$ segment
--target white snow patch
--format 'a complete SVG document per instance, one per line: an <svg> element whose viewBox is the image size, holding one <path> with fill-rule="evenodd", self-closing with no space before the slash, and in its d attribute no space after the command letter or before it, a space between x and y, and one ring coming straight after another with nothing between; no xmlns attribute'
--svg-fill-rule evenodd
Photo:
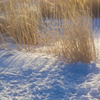
<svg viewBox="0 0 100 100"><path fill-rule="evenodd" d="M99 58L97 63L93 62L87 65L80 62L79 61L76 65L75 63L70 64L66 64L58 60L56 56L43 54L39 53L35 53L23 52L15 50L11 51L10 49L8 52L2 49L0 51L0 100L99 100L100 98L100 67ZM13 53L9 54L9 52L11 52Z"/></svg>

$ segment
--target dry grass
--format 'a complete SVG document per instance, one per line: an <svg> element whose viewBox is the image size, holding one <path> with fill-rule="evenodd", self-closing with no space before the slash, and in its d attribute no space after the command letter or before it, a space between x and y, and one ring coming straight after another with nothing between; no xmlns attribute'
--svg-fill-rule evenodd
<svg viewBox="0 0 100 100"><path fill-rule="evenodd" d="M65 21L67 22L63 25L65 26L64 28L60 30L63 35L63 37L62 37L58 34L60 38L59 37L55 43L48 47L49 46L47 46L40 49L40 52L45 52L49 54L55 54L60 56L58 57L62 57L64 61L68 62L68 63L72 62L76 62L76 64L79 60L80 61L84 63L89 63L89 62L94 60L95 62L96 60L96 54L94 40L92 32L91 20L90 22L88 18L83 18L81 19L82 16L77 16L79 17L71 20L72 22L70 25L69 22ZM66 30L67 28L67 32Z"/></svg>
<svg viewBox="0 0 100 100"><path fill-rule="evenodd" d="M2 20L1 23L2 30L6 30L4 31L8 33L7 34L13 38L16 43L21 44L25 44L29 45L32 44L32 45L34 44L35 46L36 42L36 38L37 36L35 35L38 35L38 17L36 13L34 11L34 7L32 12L31 10L30 12L30 8L26 2L22 0L22 1L20 0L20 2L16 0L17 1L11 0L6 2L2 2L4 3L3 7L4 5L3 11L3 15L5 19L6 20ZM23 2L23 4L20 3Z"/></svg>
<svg viewBox="0 0 100 100"><path fill-rule="evenodd" d="M100 17L100 0L77 0L77 4L78 2L80 4L81 2L81 6L82 4L86 12L87 11L88 11L89 8L91 12L89 13L91 13L93 18L95 18Z"/></svg>
<svg viewBox="0 0 100 100"><path fill-rule="evenodd" d="M36 45L42 47L41 49L37 49L41 52L56 54L63 58L66 62L76 62L80 61L86 63L90 63L88 62L95 60L96 62L96 54L93 36L92 31L92 21L90 21L89 17L92 17L91 13L91 9L90 9L85 5L87 7L84 7L83 3L75 0L69 0L69 2L66 0L59 0L51 1L53 0L43 2L32 0L11 0L6 2L6 1L1 3L2 7L0 5L0 8L3 12L4 20L1 20L0 25L1 32L6 32L10 38L11 36L15 42L15 44L19 50L19 46L20 44L20 48L24 48L26 50L31 51L35 51L35 49L33 50L32 46ZM51 23L52 29L50 29L50 25L49 20L48 18L52 18L55 22L54 18L58 19L55 21L62 21L59 19L64 19L64 21L60 25L53 23ZM35 1L37 5L37 9L36 13L35 10L34 5L29 6L31 3L32 5ZM44 20L43 22L43 17L47 17L47 21L46 26ZM88 17L83 17L86 16Z"/></svg>
<svg viewBox="0 0 100 100"><path fill-rule="evenodd" d="M59 0L57 2L53 1L51 1L47 0L49 1L43 0L40 2L40 10L42 17L51 18L61 19L64 18L65 13L66 14L64 10L65 8L66 10L66 6L62 3L64 2ZM63 12L64 12L64 13L63 14Z"/></svg>
<svg viewBox="0 0 100 100"><path fill-rule="evenodd" d="M73 10L76 10L82 14L84 15L84 13L90 13L90 16L92 13L92 17L95 18L100 17L100 0L67 0L69 1L65 0L41 0L42 2L40 5L40 9L43 17L53 18L57 18L57 19L61 18L61 19L66 17L69 18L69 14L68 13L70 7L70 13L76 12ZM70 6L71 4L72 6L72 7Z"/></svg>

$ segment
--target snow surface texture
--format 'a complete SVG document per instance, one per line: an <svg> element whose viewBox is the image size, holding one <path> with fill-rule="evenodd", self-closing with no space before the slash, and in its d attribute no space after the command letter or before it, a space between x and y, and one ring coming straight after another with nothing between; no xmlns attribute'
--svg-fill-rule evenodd
<svg viewBox="0 0 100 100"><path fill-rule="evenodd" d="M0 100L100 100L100 62L99 58L97 63L98 64L96 64L92 62L91 63L87 65L80 62L79 61L76 65L75 63L70 64L66 64L60 61L59 60L56 56L51 55L47 55L38 53L32 53L17 51L18 50L10 51L12 50L8 51L8 52L2 49L0 49Z"/></svg>

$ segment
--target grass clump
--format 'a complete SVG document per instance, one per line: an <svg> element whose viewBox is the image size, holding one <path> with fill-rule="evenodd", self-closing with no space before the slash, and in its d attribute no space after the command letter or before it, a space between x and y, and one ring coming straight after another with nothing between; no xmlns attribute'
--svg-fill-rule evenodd
<svg viewBox="0 0 100 100"><path fill-rule="evenodd" d="M94 39L92 31L92 18L93 16L91 8L88 8L87 4L74 0L73 2L72 0L66 1L63 0L63 1L56 2L58 1L52 1L53 3L57 3L57 8L59 3L60 6L58 7L62 7L62 12L61 12L63 16L64 24L62 23L61 27L60 28L60 32L59 34L59 26L61 25L53 25L51 26L55 26L58 34L56 34L55 30L49 30L49 33L55 33L52 35L57 36L55 43L52 43L52 46L48 47L48 46L43 48L43 50L40 49L40 51L45 52L50 54L51 53L59 55L61 58L62 56L64 60L69 63L70 62L76 62L80 61L84 63L88 63L93 60L96 61L96 52L95 48ZM58 15L57 18L59 22L60 17ZM91 2L90 1L89 6L91 6ZM61 33L63 36L60 35L60 33ZM66 12L65 10L64 8L66 8ZM55 37L53 37L54 39L55 41Z"/></svg>
<svg viewBox="0 0 100 100"><path fill-rule="evenodd" d="M89 13L94 18L100 17L100 0L41 0L40 7L40 12L41 12L43 17L52 18L61 19L65 18L65 15L68 19L69 17L69 9L71 14L72 13L74 12L75 13L74 9L75 10L76 10L82 14L84 15L84 13ZM72 6L72 7L70 6L71 4Z"/></svg>
<svg viewBox="0 0 100 100"><path fill-rule="evenodd" d="M36 39L38 35L38 18L37 14L34 10L34 8L32 5L31 7L33 7L31 11L30 9L32 8L30 8L29 3L31 3L34 1L26 3L26 1L24 0L20 0L20 2L17 0L12 0L6 1L6 0L2 2L4 7L3 10L3 14L4 20L1 20L1 24L2 30L6 30L5 31L8 35L8 36L12 37L15 42L21 45L24 44L31 45L35 45L36 43Z"/></svg>
<svg viewBox="0 0 100 100"><path fill-rule="evenodd" d="M92 32L92 22L90 19L92 18L91 9L90 9L85 5L84 7L83 3L82 3L77 0L68 0L70 1L64 0L59 0L55 1L49 0L44 2L32 0L27 1L27 0L12 0L8 1L2 1L3 9L3 14L4 20L1 20L1 30L5 30L0 33L4 32L5 33L14 40L16 46L18 47L20 44L20 48L24 48L26 50L31 51L35 51L37 50L32 47L34 46L38 46L42 47L39 49L38 47L38 51L51 54L55 54L63 58L66 62L70 63L71 62L76 62L80 61L84 63L88 63L93 60L96 61L96 53L93 35ZM45 21L43 18L44 16L46 19ZM53 18L51 20L47 19L49 18ZM86 10L85 6L87 7L87 9ZM34 5L34 4L34 3L38 5Z"/></svg>
<svg viewBox="0 0 100 100"><path fill-rule="evenodd" d="M70 23L66 20L63 22L65 22L63 27L65 28L60 29L60 33L61 32L63 36L62 36L59 34L56 35L59 36L53 44L49 47L48 46L43 48L39 51L45 52L49 54L54 54L59 55L59 57L63 58L64 61L68 63L74 62L78 63L76 62L80 61L84 63L90 63L90 61L96 61L96 54L94 40L92 30L91 21L90 23L89 19L85 18L81 18L82 16L77 17L79 18L73 18ZM67 32L66 30L67 28Z"/></svg>

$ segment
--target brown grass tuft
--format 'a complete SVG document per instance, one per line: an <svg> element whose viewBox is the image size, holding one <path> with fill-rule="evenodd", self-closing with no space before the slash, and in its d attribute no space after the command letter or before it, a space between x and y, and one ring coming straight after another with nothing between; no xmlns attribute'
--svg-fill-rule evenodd
<svg viewBox="0 0 100 100"><path fill-rule="evenodd" d="M70 1L64 0L57 0L53 1L51 0L43 2L32 0L10 0L6 2L6 0L5 1L1 3L2 7L0 5L0 8L3 12L3 16L4 20L0 20L0 28L1 28L0 32L6 32L10 38L11 36L15 42L15 45L20 45L20 48L24 48L25 50L32 51L37 51L31 47L36 46L34 45L42 47L40 50L39 48L38 51L51 54L50 53L58 55L63 58L66 62L76 62L80 61L84 63L88 63L93 60L96 61L96 53L93 35L92 32L92 21L90 20L92 17L91 3L89 3L90 5L88 8L88 2L85 2L77 0L68 0ZM43 21L43 17L45 17L47 22ZM48 18L51 18L54 23L51 22ZM37 4L37 8L33 3L35 2ZM62 21L62 23L58 25L59 21ZM31 7L28 5L33 4ZM49 28L52 27L51 29Z"/></svg>
<svg viewBox="0 0 100 100"><path fill-rule="evenodd" d="M70 7L70 13L76 12L74 10L76 9L77 11L84 15L84 13L89 13L94 18L100 17L100 0L67 0L69 1L65 0L41 0L40 7L40 12L41 12L43 17L52 18L57 18L57 19L61 18L61 19L66 17L69 18L69 14L68 13Z"/></svg>

